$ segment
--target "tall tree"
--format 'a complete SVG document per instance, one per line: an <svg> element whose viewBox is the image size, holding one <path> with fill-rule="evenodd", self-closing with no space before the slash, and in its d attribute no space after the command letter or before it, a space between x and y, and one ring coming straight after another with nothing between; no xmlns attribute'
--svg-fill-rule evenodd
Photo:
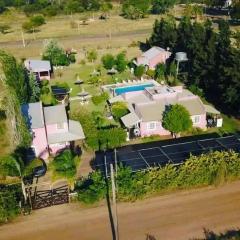
<svg viewBox="0 0 240 240"><path fill-rule="evenodd" d="M148 42L150 45L151 46L159 46L163 48L172 48L175 46L177 39L176 23L174 18L171 16L167 17L169 18L163 19L162 17L161 21L156 20L154 26L153 32Z"/></svg>
<svg viewBox="0 0 240 240"><path fill-rule="evenodd" d="M126 70L127 65L128 61L127 61L125 52L123 52L119 53L116 57L115 64L116 64L116 68L118 72L122 72Z"/></svg>
<svg viewBox="0 0 240 240"><path fill-rule="evenodd" d="M2 51L0 51L0 61L2 68L3 75L2 75L1 79L4 83L4 87L6 90L2 100L2 110L4 110L6 114L7 118L11 124L11 134L9 134L12 142L14 146L20 145L28 148L31 142L31 137L29 132L27 128L26 122L22 115L21 110L21 104L27 103L29 98L28 91L28 82L26 72L22 65L22 64L17 63L16 59L13 56L9 55Z"/></svg>
<svg viewBox="0 0 240 240"><path fill-rule="evenodd" d="M157 14L162 14L168 11L169 8L173 7L176 2L175 0L152 0L152 13Z"/></svg>
<svg viewBox="0 0 240 240"><path fill-rule="evenodd" d="M192 124L193 124L189 113L185 107L181 105L177 104L173 105L171 105L165 112L163 118L163 127L171 132L174 136L175 137L182 132L189 130L192 126Z"/></svg>
<svg viewBox="0 0 240 240"><path fill-rule="evenodd" d="M217 54L215 61L216 61L216 69L215 67L216 75L216 79L215 84L217 84L216 93L216 97L219 98L225 90L226 82L226 75L227 69L231 66L232 62L232 55L231 42L230 37L231 33L229 25L227 22L222 20L219 24L219 32L217 40L217 44L216 48Z"/></svg>
<svg viewBox="0 0 240 240"><path fill-rule="evenodd" d="M151 0L124 0L123 2L122 9L123 15L127 18L132 19L136 19L145 17L145 15L149 12L151 4Z"/></svg>
<svg viewBox="0 0 240 240"><path fill-rule="evenodd" d="M45 46L44 46L42 58L44 60L48 60L50 61L52 65L57 66L62 66L69 65L69 60L65 52L64 53L64 49L60 46L56 40L49 40Z"/></svg>
<svg viewBox="0 0 240 240"><path fill-rule="evenodd" d="M29 98L29 102L32 103L39 101L40 95L40 89L39 84L36 79L36 77L32 74L30 74L29 79L29 91L30 89Z"/></svg>
<svg viewBox="0 0 240 240"><path fill-rule="evenodd" d="M14 89L15 93L16 94L20 104L23 104L28 102L28 82L27 77L28 77L25 69L21 63L18 63L16 59L12 56L8 54L3 51L0 51L0 63L2 64L2 68L5 76L4 77L4 81L10 88Z"/></svg>

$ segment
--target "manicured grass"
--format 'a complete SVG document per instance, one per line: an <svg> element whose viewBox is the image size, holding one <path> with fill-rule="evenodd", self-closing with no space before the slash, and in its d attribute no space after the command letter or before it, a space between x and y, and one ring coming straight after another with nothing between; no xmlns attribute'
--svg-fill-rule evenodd
<svg viewBox="0 0 240 240"><path fill-rule="evenodd" d="M223 127L218 130L219 132L224 134L227 133L233 133L240 132L240 120L238 120L232 117L224 115L222 115L223 119Z"/></svg>
<svg viewBox="0 0 240 240"><path fill-rule="evenodd" d="M207 130L207 134L208 133L216 132L220 134L220 135L225 134L240 132L240 119L237 119L231 116L226 116L228 115L221 114L221 115L223 119L223 126L220 128L211 128ZM214 104L209 103L205 98L201 98L201 99L204 104L212 105Z"/></svg>
<svg viewBox="0 0 240 240"><path fill-rule="evenodd" d="M80 64L81 60L87 60L82 53L78 53L76 57L77 59L76 63L70 65L62 69L58 69L54 71L54 75L50 82L51 86L57 83L61 83L66 82L71 89L70 97L74 97L78 95L77 94L83 90L88 92L92 96L101 94L102 90L101 89L101 85L110 84L117 82L116 81L120 82L124 80L132 79L134 77L128 68L124 72L111 76L107 74L107 70L101 66L101 56L107 53L112 53L112 49L105 49L104 51L102 50L97 51L98 53L98 60L94 63L90 63L88 62L84 65ZM98 69L101 68L101 76L98 77L102 80L99 85L89 84L88 81L92 72L96 69ZM103 111L105 103L99 105L95 105L90 101L87 107L92 111ZM132 59L138 51L139 51L137 47L133 47L131 51L127 52L127 58ZM76 100L71 103L72 110L76 109L80 105L80 101ZM74 84L78 76L84 83L79 86ZM122 48L118 51L113 53L116 54L127 49Z"/></svg>

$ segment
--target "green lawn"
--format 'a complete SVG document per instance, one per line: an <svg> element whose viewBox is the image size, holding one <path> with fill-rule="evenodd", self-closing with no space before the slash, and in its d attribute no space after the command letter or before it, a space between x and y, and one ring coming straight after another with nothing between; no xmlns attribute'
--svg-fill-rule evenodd
<svg viewBox="0 0 240 240"><path fill-rule="evenodd" d="M240 132L240 120L238 120L230 116L227 116L222 114L223 120L223 127L217 130L221 133L225 134L229 133L233 133Z"/></svg>
<svg viewBox="0 0 240 240"><path fill-rule="evenodd" d="M101 94L101 87L102 85L115 83L116 81L120 82L124 80L132 79L133 76L128 68L123 73L119 73L113 76L107 75L107 70L101 67L101 76L99 77L101 81L99 85L89 84L88 81L92 72L97 69L102 65L100 60L102 55L111 52L111 51L104 50L106 51L98 51L98 60L94 63L87 63L84 65L80 64L80 61L85 58L80 54L77 55L77 59L76 63L72 64L71 65L60 70L60 69L54 71L54 75L50 82L51 86L57 83L67 83L71 89L70 97L74 97L78 95L77 94L83 90L89 92L92 96ZM90 101L88 105L87 105L90 111L103 111L105 104L95 105ZM71 106L72 110L77 109L80 104L79 100L71 102ZM79 86L74 84L78 76L84 83ZM131 59L134 55L128 53L128 59ZM116 54L121 51L119 51L114 53Z"/></svg>

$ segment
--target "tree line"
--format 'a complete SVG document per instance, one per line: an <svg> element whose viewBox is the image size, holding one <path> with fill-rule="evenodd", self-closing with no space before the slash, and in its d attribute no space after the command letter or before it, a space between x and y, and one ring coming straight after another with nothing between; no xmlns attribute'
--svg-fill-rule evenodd
<svg viewBox="0 0 240 240"><path fill-rule="evenodd" d="M3 83L3 94L1 94L0 105L0 110L4 112L5 117L8 124L8 137L11 142L11 148L12 152L9 154L4 156L0 156L0 179L4 183L7 177L16 177L20 183L20 181L26 169L24 162L26 151L31 146L32 137L28 129L27 123L21 112L21 105L30 102L35 102L38 98L36 80L34 76L28 74L22 62L19 62L12 56L3 51L0 51L1 76L1 80ZM9 185L0 184L0 224L9 221L20 213L20 208L19 203L22 199L21 184L9 186Z"/></svg>
<svg viewBox="0 0 240 240"><path fill-rule="evenodd" d="M48 16L54 16L60 13L71 14L76 12L95 11L103 10L103 11L109 8L111 8L111 1L109 0L53 0L0 0L0 13L4 11L9 7L15 7L19 8L23 10L25 14L29 15L37 13L41 13Z"/></svg>
<svg viewBox="0 0 240 240"><path fill-rule="evenodd" d="M231 38L232 34L229 25L227 21L221 20L218 25L218 31L213 30L212 22L208 20L205 23L193 22L187 17L183 17L178 25L173 17L169 17L165 19L157 20L154 25L152 34L146 43L147 47L158 46L165 48L169 48L172 53L172 57L171 61L174 61L175 52L186 52L188 57L188 75L183 80L187 86L194 86L203 90L205 97L213 102L226 112L236 115L240 115L240 110L239 106L240 102L239 94L240 90L240 49L234 46L231 42Z"/></svg>
<svg viewBox="0 0 240 240"><path fill-rule="evenodd" d="M125 18L132 19L137 19L146 17L149 14L162 14L166 12L176 4L182 3L189 4L193 3L202 4L202 1L198 0L192 0L188 1L184 0L130 0L115 1L111 0L0 0L0 13L4 12L8 7L16 7L22 9L26 15L38 14L40 13L46 16L54 16L60 14L69 14L85 12L92 11L99 11L102 13L101 18L105 20L108 16L109 11L113 8L113 2L120 2L121 6L122 14ZM231 13L231 17L234 18L239 19L240 15L240 5L239 1L233 1L232 5L228 7ZM217 0L209 0L205 2L208 7L212 7L221 8L225 6L225 1ZM201 10L202 7L195 5L195 9Z"/></svg>

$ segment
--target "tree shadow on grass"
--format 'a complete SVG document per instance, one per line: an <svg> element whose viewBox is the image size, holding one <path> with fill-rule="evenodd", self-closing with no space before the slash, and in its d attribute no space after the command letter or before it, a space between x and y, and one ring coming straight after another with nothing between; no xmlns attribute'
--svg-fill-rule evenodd
<svg viewBox="0 0 240 240"><path fill-rule="evenodd" d="M191 240L240 240L240 229L234 229L228 230L222 233L216 233L210 230L206 229L204 229L204 238L194 238Z"/></svg>

